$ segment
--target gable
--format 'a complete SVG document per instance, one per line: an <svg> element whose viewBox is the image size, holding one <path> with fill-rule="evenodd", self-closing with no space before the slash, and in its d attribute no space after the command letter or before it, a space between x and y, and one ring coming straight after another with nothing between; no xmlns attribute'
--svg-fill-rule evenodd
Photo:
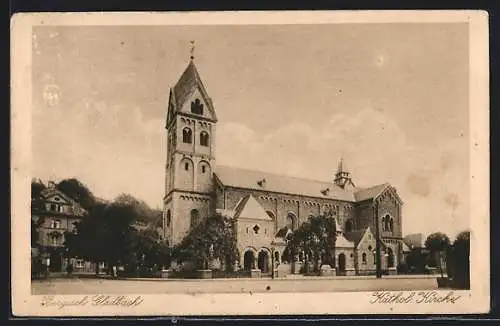
<svg viewBox="0 0 500 326"><path fill-rule="evenodd" d="M216 122L217 120L213 104L203 84L193 61L190 62L176 84L171 91L168 110L172 112L167 114L167 127L172 119L174 113L181 112L191 115L191 101L198 99L203 102L204 112L201 116L206 119Z"/></svg>
<svg viewBox="0 0 500 326"><path fill-rule="evenodd" d="M395 203L400 205L403 203L397 192L395 188L389 185L387 185L378 195L374 197L374 200L391 200L397 202Z"/></svg>
<svg viewBox="0 0 500 326"><path fill-rule="evenodd" d="M46 197L46 201L62 204L65 204L68 205L72 203L66 198L59 194L56 193Z"/></svg>
<svg viewBox="0 0 500 326"><path fill-rule="evenodd" d="M242 218L255 219L263 220L272 221L272 220L264 209L256 199L251 195L249 195L241 199L240 202L236 205L234 217L238 219Z"/></svg>
<svg viewBox="0 0 500 326"><path fill-rule="evenodd" d="M188 114L205 118L211 120L215 120L215 116L214 112L211 107L210 99L205 96L197 84L189 93L186 98L184 102L178 110L180 112ZM196 108L201 108L202 113L196 112ZM193 109L195 110L193 113Z"/></svg>
<svg viewBox="0 0 500 326"><path fill-rule="evenodd" d="M356 247L360 247L358 246L363 243L368 243L375 242L375 237L371 231L370 227L366 227L365 231L356 246Z"/></svg>

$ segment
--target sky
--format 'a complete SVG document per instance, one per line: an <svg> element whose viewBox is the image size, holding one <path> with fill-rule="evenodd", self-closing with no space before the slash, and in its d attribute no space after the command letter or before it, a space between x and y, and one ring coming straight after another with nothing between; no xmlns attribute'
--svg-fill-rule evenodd
<svg viewBox="0 0 500 326"><path fill-rule="evenodd" d="M326 181L333 179L339 160L342 156L355 184L360 187L386 182L395 186L403 200L403 234L443 231L452 238L459 232L469 228L468 28L466 24L383 24L193 26L94 26L34 27L33 32L33 117L33 176L44 181L75 177L85 183L99 197L111 199L122 193L130 193L154 207L160 207L164 195L165 135L165 117L170 87L175 84L189 62L191 40L195 41L195 63L217 112L216 159L218 165L227 165Z"/></svg>

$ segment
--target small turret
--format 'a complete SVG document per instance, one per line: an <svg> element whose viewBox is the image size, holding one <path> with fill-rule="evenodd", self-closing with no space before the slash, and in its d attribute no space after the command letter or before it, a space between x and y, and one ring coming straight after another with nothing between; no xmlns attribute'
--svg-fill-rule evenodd
<svg viewBox="0 0 500 326"><path fill-rule="evenodd" d="M343 158L341 158L339 162L337 172L335 175L334 183L338 186L344 189L348 186L350 187L354 187L354 185L351 179L350 173L348 171L345 165Z"/></svg>

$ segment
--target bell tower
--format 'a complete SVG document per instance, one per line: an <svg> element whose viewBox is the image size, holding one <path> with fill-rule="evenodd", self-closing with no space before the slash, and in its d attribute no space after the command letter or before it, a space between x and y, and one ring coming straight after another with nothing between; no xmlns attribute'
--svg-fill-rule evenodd
<svg viewBox="0 0 500 326"><path fill-rule="evenodd" d="M166 145L165 188L163 220L164 237L168 239L170 246L179 243L189 231L191 227L201 219L212 213L213 183L213 170L215 163L215 136L217 119L212 101L207 92L202 82L194 62L193 49L192 47L190 60L186 68L176 84L170 90L166 120Z"/></svg>

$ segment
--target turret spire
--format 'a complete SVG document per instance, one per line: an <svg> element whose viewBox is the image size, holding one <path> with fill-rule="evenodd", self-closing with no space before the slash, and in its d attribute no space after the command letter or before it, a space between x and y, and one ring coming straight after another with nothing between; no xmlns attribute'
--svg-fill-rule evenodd
<svg viewBox="0 0 500 326"><path fill-rule="evenodd" d="M191 46L190 51L190 59L191 61L194 60L194 55L195 45L195 41L193 40L191 41L190 42Z"/></svg>
<svg viewBox="0 0 500 326"><path fill-rule="evenodd" d="M334 183L338 186L342 188L346 188L346 185L354 186L351 179L350 174L347 169L345 164L344 161L343 157L341 157L338 166L337 171L335 175Z"/></svg>

